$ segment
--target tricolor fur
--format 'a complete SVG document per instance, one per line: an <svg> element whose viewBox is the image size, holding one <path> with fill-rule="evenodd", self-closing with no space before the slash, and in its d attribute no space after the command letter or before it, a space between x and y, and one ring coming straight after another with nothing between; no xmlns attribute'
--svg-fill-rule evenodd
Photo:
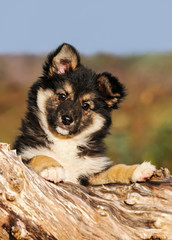
<svg viewBox="0 0 172 240"><path fill-rule="evenodd" d="M14 146L26 164L30 164L40 175L55 182L61 180L70 181L75 183L79 182L85 184L91 182L97 184L99 180L95 182L94 176L99 179L99 174L106 172L105 170L110 168L111 163L105 155L105 148L103 140L107 134L111 124L111 113L113 109L117 109L121 101L125 95L124 86L119 82L117 78L106 72L99 74L83 66L80 62L80 57L75 48L68 44L63 44L48 56L43 68L43 75L34 83L29 92L28 97L28 106L26 115L22 122L21 133L17 138ZM133 167L131 176L125 181L115 174L114 181L125 182L132 181L132 175L137 166ZM154 169L151 168L150 176ZM59 174L64 175L59 178ZM122 173L122 167L119 171ZM58 168L63 169L59 171Z"/></svg>

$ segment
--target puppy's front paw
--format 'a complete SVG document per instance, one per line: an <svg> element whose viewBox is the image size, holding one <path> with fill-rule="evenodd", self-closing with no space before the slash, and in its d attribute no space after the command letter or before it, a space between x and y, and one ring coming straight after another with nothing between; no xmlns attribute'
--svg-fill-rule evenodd
<svg viewBox="0 0 172 240"><path fill-rule="evenodd" d="M149 162L144 162L140 165L138 165L134 172L132 176L132 182L138 182L136 181L140 182L145 181L145 180L150 178L152 176L156 169L154 165L153 165Z"/></svg>
<svg viewBox="0 0 172 240"><path fill-rule="evenodd" d="M42 171L41 171L40 175L47 180L48 180L55 183L62 182L64 182L65 178L65 171L63 167L50 167L48 168L47 168Z"/></svg>

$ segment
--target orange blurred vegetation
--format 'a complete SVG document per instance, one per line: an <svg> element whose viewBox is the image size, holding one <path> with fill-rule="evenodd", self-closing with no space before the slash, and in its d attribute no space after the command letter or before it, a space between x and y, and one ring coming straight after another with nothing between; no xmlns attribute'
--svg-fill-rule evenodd
<svg viewBox="0 0 172 240"><path fill-rule="evenodd" d="M84 64L98 72L109 71L119 78L126 86L128 95L119 110L113 112L113 124L111 130L111 134L107 137L106 141L108 149L107 154L110 158L114 159L116 163L124 163L131 164L146 161L150 161L159 167L162 166L167 167L172 170L172 149L171 145L172 141L172 54L132 56L123 57L101 54L91 56L83 56L83 60ZM29 87L41 74L41 68L44 60L44 56L26 55L0 55L0 141L5 142L12 143L18 131L19 126L26 107L27 92Z"/></svg>

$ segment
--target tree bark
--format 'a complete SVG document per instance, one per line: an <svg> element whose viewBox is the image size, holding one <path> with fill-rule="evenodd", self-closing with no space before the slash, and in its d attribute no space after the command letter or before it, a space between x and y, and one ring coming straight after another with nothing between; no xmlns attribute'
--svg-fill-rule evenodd
<svg viewBox="0 0 172 240"><path fill-rule="evenodd" d="M22 163L21 158L16 155L15 151L9 149L9 144L0 144L0 239L4 240L9 239L25 239L30 240L34 239L57 240L84 240L109 240L114 239L114 240L163 239L172 239L172 179L167 169L158 170L150 181L143 183L137 183L128 185L120 184L114 184L98 186L84 187L70 183L61 183L56 185L43 179Z"/></svg>

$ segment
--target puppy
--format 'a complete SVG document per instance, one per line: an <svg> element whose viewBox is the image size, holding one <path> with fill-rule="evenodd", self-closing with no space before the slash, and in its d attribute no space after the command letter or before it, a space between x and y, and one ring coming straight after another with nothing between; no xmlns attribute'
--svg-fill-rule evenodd
<svg viewBox="0 0 172 240"><path fill-rule="evenodd" d="M124 164L115 165L113 166L111 161L104 155L105 151L105 147L103 141L109 130L111 123L111 113L113 109L117 109L125 94L124 86L120 83L116 77L106 72L98 74L82 65L80 61L80 57L76 49L71 45L64 43L47 57L46 61L43 67L43 74L33 85L30 90L28 95L27 110L25 117L22 122L21 133L16 139L14 146L17 150L17 153L22 156L23 162L30 166L31 168L44 178L55 183L63 181L68 181L85 185L89 184L94 185L118 182L119 183L127 183L145 180L151 176L156 168L148 162L145 162L140 165L136 165L128 166Z"/></svg>

